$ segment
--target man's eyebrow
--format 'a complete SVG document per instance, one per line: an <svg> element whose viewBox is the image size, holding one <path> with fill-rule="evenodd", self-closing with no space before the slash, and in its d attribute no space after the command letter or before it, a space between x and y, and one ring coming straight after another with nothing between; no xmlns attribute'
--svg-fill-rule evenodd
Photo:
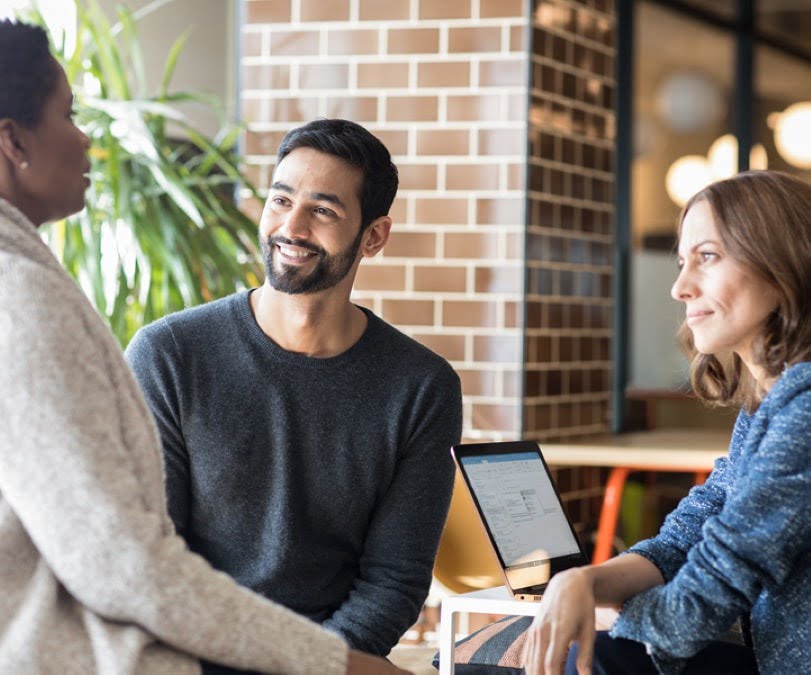
<svg viewBox="0 0 811 675"><path fill-rule="evenodd" d="M336 205L346 211L347 208L343 201L335 193L311 192L307 194L308 198L317 201L325 201ZM270 189L282 191L291 194L296 194L294 188L280 181L276 181L271 184Z"/></svg>
<svg viewBox="0 0 811 675"><path fill-rule="evenodd" d="M295 193L292 187L286 184L279 181L276 181L271 184L270 189L280 190L291 194Z"/></svg>
<svg viewBox="0 0 811 675"><path fill-rule="evenodd" d="M346 207L342 200L336 195L331 193L314 192L309 194L310 198L317 201L326 201L334 204L345 210L346 210Z"/></svg>

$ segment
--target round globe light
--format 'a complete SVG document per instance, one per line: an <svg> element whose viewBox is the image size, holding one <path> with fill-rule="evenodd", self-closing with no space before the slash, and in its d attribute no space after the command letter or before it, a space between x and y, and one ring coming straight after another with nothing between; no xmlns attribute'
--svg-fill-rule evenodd
<svg viewBox="0 0 811 675"><path fill-rule="evenodd" d="M713 142L708 151L707 158L712 175L715 180L719 180L731 177L737 173L738 155L738 145L736 137L732 134L724 134Z"/></svg>
<svg viewBox="0 0 811 675"><path fill-rule="evenodd" d="M750 150L750 169L755 170L766 170L768 167L768 156L765 147L762 143L755 143Z"/></svg>
<svg viewBox="0 0 811 675"><path fill-rule="evenodd" d="M734 176L738 171L738 147L737 138L732 134L725 134L713 142L709 149L707 156L713 180L721 180ZM756 143L751 147L749 158L749 168L753 170L765 170L768 166L768 159L765 148L762 143Z"/></svg>
<svg viewBox="0 0 811 675"><path fill-rule="evenodd" d="M715 82L702 72L687 70L673 73L663 80L657 90L655 102L657 111L660 117L672 130L685 133L700 131L721 118L723 110L722 94Z"/></svg>
<svg viewBox="0 0 811 675"><path fill-rule="evenodd" d="M692 196L712 182L713 178L709 163L706 158L700 155L686 155L676 160L669 168L666 174L665 181L666 190L672 201L682 208Z"/></svg>
<svg viewBox="0 0 811 675"><path fill-rule="evenodd" d="M775 146L780 154L789 164L802 169L811 169L811 102L802 102L791 105L778 116L774 131Z"/></svg>

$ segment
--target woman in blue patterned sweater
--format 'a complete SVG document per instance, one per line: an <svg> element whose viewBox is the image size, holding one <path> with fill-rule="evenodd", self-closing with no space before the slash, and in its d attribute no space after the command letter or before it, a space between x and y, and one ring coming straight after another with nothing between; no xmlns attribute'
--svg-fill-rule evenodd
<svg viewBox="0 0 811 675"><path fill-rule="evenodd" d="M719 459L705 485L694 488L666 520L658 536L633 546L629 552L602 564L568 571L553 577L529 633L525 654L527 675L643 673L811 673L811 186L796 178L772 171L747 172L705 188L686 205L679 227L679 273L671 294L687 306L680 337L692 358L691 379L697 396L714 404L740 406L728 457ZM611 633L594 632L594 607L622 607ZM719 639L739 618L744 639L738 644Z"/></svg>

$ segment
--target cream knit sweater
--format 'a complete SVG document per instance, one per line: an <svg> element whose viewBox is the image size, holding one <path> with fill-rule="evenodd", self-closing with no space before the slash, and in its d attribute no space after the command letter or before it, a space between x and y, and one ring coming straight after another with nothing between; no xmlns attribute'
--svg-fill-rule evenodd
<svg viewBox="0 0 811 675"><path fill-rule="evenodd" d="M200 658L240 668L275 673L335 675L345 673L348 651L343 641L309 621L248 591L189 551L174 532L166 511L161 454L154 423L113 337L24 215L0 198L0 673L197 674Z"/></svg>

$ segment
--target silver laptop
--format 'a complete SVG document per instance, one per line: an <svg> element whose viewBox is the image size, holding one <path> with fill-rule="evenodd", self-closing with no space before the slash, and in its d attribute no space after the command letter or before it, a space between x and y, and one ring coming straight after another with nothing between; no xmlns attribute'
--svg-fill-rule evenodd
<svg viewBox="0 0 811 675"><path fill-rule="evenodd" d="M539 600L548 582L555 573L573 567L584 565L587 561L571 523L564 510L558 493L537 443L526 441L455 445L451 452L477 509L480 518L501 568L508 588L516 599Z"/></svg>

